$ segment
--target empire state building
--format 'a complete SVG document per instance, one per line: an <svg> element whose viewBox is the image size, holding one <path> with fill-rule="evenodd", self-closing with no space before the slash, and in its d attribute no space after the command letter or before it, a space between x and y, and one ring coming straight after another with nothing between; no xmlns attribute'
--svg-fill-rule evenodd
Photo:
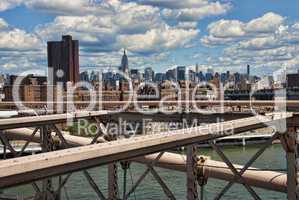
<svg viewBox="0 0 299 200"><path fill-rule="evenodd" d="M127 74L128 76L129 72L128 59L128 58L126 54L126 52L124 49L124 53L122 57L120 69L119 70L125 74Z"/></svg>

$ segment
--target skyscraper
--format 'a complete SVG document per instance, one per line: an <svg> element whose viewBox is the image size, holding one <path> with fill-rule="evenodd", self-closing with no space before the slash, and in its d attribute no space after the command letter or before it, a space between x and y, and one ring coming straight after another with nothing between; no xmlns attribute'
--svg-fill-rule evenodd
<svg viewBox="0 0 299 200"><path fill-rule="evenodd" d="M154 79L154 72L152 68L151 67L147 67L146 69L145 67L144 76L145 81L150 82L152 82Z"/></svg>
<svg viewBox="0 0 299 200"><path fill-rule="evenodd" d="M120 69L119 70L125 74L129 75L128 74L129 72L129 68L128 63L129 65L128 61L128 58L126 54L126 50L124 50L124 53L122 57Z"/></svg>
<svg viewBox="0 0 299 200"><path fill-rule="evenodd" d="M249 79L250 76L250 65L247 65L247 75Z"/></svg>
<svg viewBox="0 0 299 200"><path fill-rule="evenodd" d="M53 75L53 82L52 84L56 85L58 81L64 83L65 85L68 81L69 82L75 83L79 81L80 77L79 72L79 41L77 40L72 40L72 36L68 35L64 35L66 36L62 36L62 41L54 41L48 42L48 63L49 75Z"/></svg>
<svg viewBox="0 0 299 200"><path fill-rule="evenodd" d="M177 69L177 81L182 81L186 80L186 75L185 77L186 71L186 67L184 66L178 66Z"/></svg>

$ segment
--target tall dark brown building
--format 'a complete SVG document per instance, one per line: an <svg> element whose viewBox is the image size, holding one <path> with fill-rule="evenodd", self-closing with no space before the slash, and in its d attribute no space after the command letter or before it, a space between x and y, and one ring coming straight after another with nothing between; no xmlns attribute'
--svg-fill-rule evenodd
<svg viewBox="0 0 299 200"><path fill-rule="evenodd" d="M56 85L58 81L64 83L65 85L68 81L69 82L75 83L79 81L80 77L79 76L79 41L77 40L72 40L72 36L68 35L64 35L66 36L62 36L62 41L54 41L48 42L48 62L49 75L50 77L52 71L53 73L53 80L54 82L50 84ZM58 72L59 70L64 71L63 76Z"/></svg>
<svg viewBox="0 0 299 200"><path fill-rule="evenodd" d="M299 73L295 74L287 74L287 87L291 89L299 88Z"/></svg>

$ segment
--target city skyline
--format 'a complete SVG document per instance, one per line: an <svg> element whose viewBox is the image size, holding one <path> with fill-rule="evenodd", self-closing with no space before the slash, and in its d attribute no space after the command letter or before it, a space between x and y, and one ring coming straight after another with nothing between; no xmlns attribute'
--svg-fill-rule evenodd
<svg viewBox="0 0 299 200"><path fill-rule="evenodd" d="M158 0L120 1L116 0L94 1L75 0L70 4L63 1L33 0L5 0L0 2L0 72L13 74L32 69L43 72L47 71L47 63L46 42L53 40L60 40L61 35L71 34L75 40L80 40L80 71L99 66L119 66L124 47L130 60L129 69L143 69L151 67L157 72L164 72L172 66L194 66L197 62L201 69L212 68L216 71L223 72L227 71L245 73L247 64L251 65L251 74L267 75L285 65L289 71L297 71L299 63L299 15L296 11L299 3L288 1L281 2L254 1L221 1L189 0L183 5L181 1L175 0L170 4L168 0ZM259 7L254 6L259 2Z"/></svg>

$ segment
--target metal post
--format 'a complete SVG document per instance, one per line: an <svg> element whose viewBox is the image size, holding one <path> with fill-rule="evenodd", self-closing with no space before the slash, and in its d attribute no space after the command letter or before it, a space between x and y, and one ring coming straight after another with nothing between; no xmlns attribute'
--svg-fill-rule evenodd
<svg viewBox="0 0 299 200"><path fill-rule="evenodd" d="M119 199L118 194L118 183L117 164L115 163L113 163L108 165L108 194L108 200L114 200Z"/></svg>
<svg viewBox="0 0 299 200"><path fill-rule="evenodd" d="M204 170L203 165L204 167L206 160L209 158L205 157L202 156L198 158L197 167L197 182L200 187L200 200L204 200L204 187L207 183L208 179L208 177L204 175Z"/></svg>
<svg viewBox="0 0 299 200"><path fill-rule="evenodd" d="M120 162L122 168L124 172L123 179L123 200L127 199L126 198L127 188L127 171L130 167L130 162L128 161L122 161L124 162Z"/></svg>
<svg viewBox="0 0 299 200"><path fill-rule="evenodd" d="M7 157L7 148L5 144L3 144L3 159L6 159Z"/></svg>
<svg viewBox="0 0 299 200"><path fill-rule="evenodd" d="M297 137L296 128L288 128L288 132L281 136L281 142L286 152L287 168L287 196L288 200L294 200L299 199L299 196L297 192L298 183L297 176L297 154L298 156L297 147Z"/></svg>
<svg viewBox="0 0 299 200"><path fill-rule="evenodd" d="M53 143L51 133L51 131L48 126L43 126L39 128L41 129L40 130L41 144L42 152L51 152L53 149ZM59 195L54 195L54 192L52 184L52 180L49 178L42 181L42 200L56 200L58 199L54 196L61 196Z"/></svg>
<svg viewBox="0 0 299 200"><path fill-rule="evenodd" d="M197 183L197 156L196 154L197 150L196 145L191 145L187 147L187 200L198 200Z"/></svg>

